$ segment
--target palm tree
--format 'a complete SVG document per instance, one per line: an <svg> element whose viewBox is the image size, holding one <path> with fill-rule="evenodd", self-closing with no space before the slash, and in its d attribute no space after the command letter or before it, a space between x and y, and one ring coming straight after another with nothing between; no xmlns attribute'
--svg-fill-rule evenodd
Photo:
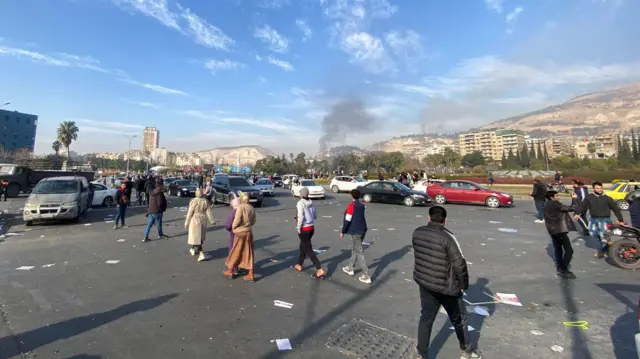
<svg viewBox="0 0 640 359"><path fill-rule="evenodd" d="M57 129L57 138L66 149L68 155L68 159L71 160L70 155L70 145L72 141L77 140L79 129L74 121L65 121L61 123Z"/></svg>
<svg viewBox="0 0 640 359"><path fill-rule="evenodd" d="M58 140L55 140L52 144L52 149L54 150L56 157L59 156L59 152L62 147L62 143Z"/></svg>

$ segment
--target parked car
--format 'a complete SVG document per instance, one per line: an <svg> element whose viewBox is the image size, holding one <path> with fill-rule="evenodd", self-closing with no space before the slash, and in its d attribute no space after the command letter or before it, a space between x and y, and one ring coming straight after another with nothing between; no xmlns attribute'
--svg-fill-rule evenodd
<svg viewBox="0 0 640 359"><path fill-rule="evenodd" d="M93 202L92 202L91 206L98 206L109 207L114 205L116 196L117 189L108 187L100 183L92 182L90 185L94 192Z"/></svg>
<svg viewBox="0 0 640 359"><path fill-rule="evenodd" d="M305 187L309 189L309 198L314 199L325 199L326 196L324 188L316 183L315 180L306 179L302 179L295 183L293 185L291 190L294 197L299 197L301 188Z"/></svg>
<svg viewBox="0 0 640 359"><path fill-rule="evenodd" d="M273 176L272 179L272 181L274 185L274 187L282 187L284 186L282 177L280 176Z"/></svg>
<svg viewBox="0 0 640 359"><path fill-rule="evenodd" d="M455 203L469 203L484 204L488 207L493 208L497 208L503 206L513 205L513 198L510 194L490 189L474 182L461 180L453 180L427 186L427 193L433 200L436 204Z"/></svg>
<svg viewBox="0 0 640 359"><path fill-rule="evenodd" d="M46 171L34 170L28 167L9 164L3 164L0 168L0 177L8 183L6 190L7 197L12 198L18 197L21 192L29 192L43 179L53 177L69 176L74 177L82 177L89 181L93 181L94 179L95 173L90 171Z"/></svg>
<svg viewBox="0 0 640 359"><path fill-rule="evenodd" d="M169 186L169 192L168 190L169 195L174 195L180 197L186 197L195 196L195 193L198 187L198 184L189 180L178 180L170 183Z"/></svg>
<svg viewBox="0 0 640 359"><path fill-rule="evenodd" d="M426 179L414 184L411 188L414 190L420 192L425 193L427 192L427 188L430 184L431 185L444 182L444 180L436 179Z"/></svg>
<svg viewBox="0 0 640 359"><path fill-rule="evenodd" d="M89 183L85 177L67 176L61 177L51 177L42 179L34 188L26 201L23 212L23 219L26 225L31 226L34 221L61 220L72 220L77 221L88 210L88 201Z"/></svg>
<svg viewBox="0 0 640 359"><path fill-rule="evenodd" d="M329 187L333 193L345 192L349 192L354 189L358 187L367 183L368 181L361 177L349 176L335 176L331 181Z"/></svg>
<svg viewBox="0 0 640 359"><path fill-rule="evenodd" d="M374 182L371 182L358 188L364 201L368 203L375 202L397 204L403 204L410 207L417 205L422 205L430 202L430 198L427 194L412 190L412 189L398 182L386 181L378 181Z"/></svg>
<svg viewBox="0 0 640 359"><path fill-rule="evenodd" d="M258 179L256 183L253 185L256 187L262 192L263 196L274 196L274 186L273 182L268 179L264 178L260 179Z"/></svg>
<svg viewBox="0 0 640 359"><path fill-rule="evenodd" d="M229 176L227 175L221 176L215 175L213 185L215 192L214 203L222 203L229 204L233 198L238 196L243 192L248 194L250 202L256 207L262 206L264 196L263 195L259 188L251 185L247 180L247 179L241 176Z"/></svg>
<svg viewBox="0 0 640 359"><path fill-rule="evenodd" d="M625 182L618 182L613 184L603 192L615 201L620 209L625 210L629 210L629 203L625 199L626 196L635 189L636 186L640 186L640 182L632 182L629 181Z"/></svg>

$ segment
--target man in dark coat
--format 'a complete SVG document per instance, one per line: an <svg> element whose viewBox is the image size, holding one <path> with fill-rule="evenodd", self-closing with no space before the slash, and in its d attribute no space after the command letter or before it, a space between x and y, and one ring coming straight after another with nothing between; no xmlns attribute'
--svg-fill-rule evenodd
<svg viewBox="0 0 640 359"><path fill-rule="evenodd" d="M466 262L457 239L445 226L447 211L442 206L434 206L429 209L429 223L425 226L418 227L413 233L412 240L414 250L415 264L413 276L419 287L421 303L421 314L418 331L417 351L421 358L427 359L432 327L441 306L445 309L454 327L462 353L461 358L482 358L482 354L472 347L468 331L466 306L463 300L464 291L469 288L469 277Z"/></svg>
<svg viewBox="0 0 640 359"><path fill-rule="evenodd" d="M574 211L574 207L564 205L559 201L556 191L548 191L546 196L547 200L543 210L543 214L546 227L551 238L555 253L556 268L558 276L571 279L577 278L569 269L569 265L572 259L573 251L568 233L576 230L574 223L569 214Z"/></svg>
<svg viewBox="0 0 640 359"><path fill-rule="evenodd" d="M537 223L544 223L543 214L543 210L546 199L546 194L547 190L546 185L540 181L537 177L534 181L533 190L530 196L533 197L534 202L537 213L537 219L534 221Z"/></svg>
<svg viewBox="0 0 640 359"><path fill-rule="evenodd" d="M155 188L155 180L152 176L148 176L150 177L146 180L144 189L146 205L149 206L149 199L151 194Z"/></svg>
<svg viewBox="0 0 640 359"><path fill-rule="evenodd" d="M148 222L144 233L143 242L149 242L149 233L154 223L157 227L158 233L158 239L169 238L163 232L162 224L163 214L167 208L167 201L164 192L164 184L162 180L158 180L154 189L151 193L148 200L148 208L147 212Z"/></svg>

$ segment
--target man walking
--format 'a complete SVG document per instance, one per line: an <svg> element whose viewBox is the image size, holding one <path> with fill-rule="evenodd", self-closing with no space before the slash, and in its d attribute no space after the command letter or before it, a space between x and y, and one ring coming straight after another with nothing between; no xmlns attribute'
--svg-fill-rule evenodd
<svg viewBox="0 0 640 359"><path fill-rule="evenodd" d="M154 189L151 193L148 199L148 208L147 212L148 222L144 233L143 242L149 242L149 233L154 223L157 227L158 233L158 239L169 238L163 233L162 224L163 214L167 208L167 202L164 193L163 182L159 179Z"/></svg>
<svg viewBox="0 0 640 359"><path fill-rule="evenodd" d="M113 229L115 230L119 228L118 225L121 221L123 228L126 228L125 221L126 209L130 201L129 197L126 194L126 184L122 183L116 192L116 204L117 210L114 222L114 226Z"/></svg>
<svg viewBox="0 0 640 359"><path fill-rule="evenodd" d="M145 191L145 201L148 208L149 205L149 199L152 192L154 191L155 187L155 179L150 175L148 179L145 182L144 193Z"/></svg>
<svg viewBox="0 0 640 359"><path fill-rule="evenodd" d="M355 276L354 272L356 261L358 261L362 271L362 275L358 278L360 282L367 284L371 284L371 279L364 255L363 242L367 229L367 224L365 216L365 206L359 200L361 194L359 190L355 189L351 190L352 202L347 207L344 218L342 230L340 236L343 239L345 234L351 235L352 243L351 249L352 253L348 266L342 268L343 272L350 276Z"/></svg>
<svg viewBox="0 0 640 359"><path fill-rule="evenodd" d="M568 234L571 231L576 231L574 223L568 213L574 211L574 207L564 205L560 202L556 191L549 191L547 194L547 201L544 207L543 212L546 227L551 238L553 247L554 247L557 275L564 278L573 279L577 277L568 269L573 255L573 251Z"/></svg>
<svg viewBox="0 0 640 359"><path fill-rule="evenodd" d="M144 178L140 175L138 175L134 183L134 186L136 190L136 194L137 200L139 206L142 206L143 202L143 198L142 194L144 193L145 187L145 182Z"/></svg>
<svg viewBox="0 0 640 359"><path fill-rule="evenodd" d="M421 316L419 321L417 350L420 358L424 359L428 358L428 351L433 324L441 306L445 309L453 326L460 345L461 353L461 358L482 358L482 354L472 347L468 331L466 306L463 300L464 291L468 289L469 283L468 269L459 244L456 238L445 226L447 211L442 206L434 206L429 209L429 223L425 226L418 227L413 233L412 240L414 250L415 264L413 276L419 287L421 302Z"/></svg>
<svg viewBox="0 0 640 359"><path fill-rule="evenodd" d="M602 258L607 256L609 244L604 235L607 225L611 223L611 212L613 211L617 219L617 223L621 224L624 220L621 211L613 199L604 193L602 183L598 182L592 182L593 193L589 194L579 205L575 212L574 220L578 220L581 215L585 214L588 209L590 216L589 227L590 235L601 242L601 248L596 252L595 257Z"/></svg>
<svg viewBox="0 0 640 359"><path fill-rule="evenodd" d="M530 196L533 197L534 203L537 213L537 218L534 223L544 223L543 214L543 210L546 199L546 194L547 190L546 185L540 181L537 177L534 181L533 190Z"/></svg>

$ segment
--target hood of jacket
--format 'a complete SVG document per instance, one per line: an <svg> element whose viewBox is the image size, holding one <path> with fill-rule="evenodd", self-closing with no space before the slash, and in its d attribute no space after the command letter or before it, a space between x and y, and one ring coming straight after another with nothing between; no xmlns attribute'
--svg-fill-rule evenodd
<svg viewBox="0 0 640 359"><path fill-rule="evenodd" d="M300 229L304 227L314 226L316 215L316 210L314 205L312 201L308 199L300 199L296 205L297 211L297 228Z"/></svg>

